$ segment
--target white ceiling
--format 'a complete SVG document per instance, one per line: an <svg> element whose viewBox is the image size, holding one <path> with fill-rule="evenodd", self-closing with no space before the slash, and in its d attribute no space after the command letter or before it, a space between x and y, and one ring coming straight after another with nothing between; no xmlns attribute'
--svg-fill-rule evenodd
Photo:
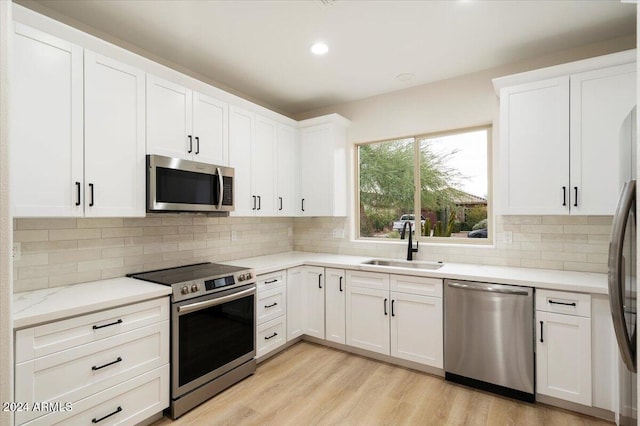
<svg viewBox="0 0 640 426"><path fill-rule="evenodd" d="M519 60L635 33L635 5L621 3L617 0L559 1L482 1L478 0L420 1L370 1L326 0L252 1L84 0L37 0L41 5L221 83L260 102L292 115L313 109L393 91L494 67ZM331 48L327 56L317 57L309 53L310 44L318 40L324 40ZM410 72L416 76L408 82L398 81L395 76Z"/></svg>

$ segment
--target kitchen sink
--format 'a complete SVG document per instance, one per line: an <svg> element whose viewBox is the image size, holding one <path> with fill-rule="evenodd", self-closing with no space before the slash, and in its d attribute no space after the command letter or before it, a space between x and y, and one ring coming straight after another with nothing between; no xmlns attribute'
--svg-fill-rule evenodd
<svg viewBox="0 0 640 426"><path fill-rule="evenodd" d="M368 265L385 266L392 267L409 268L418 269L435 270L440 268L444 266L444 262L418 261L388 260L384 259L373 259L361 263Z"/></svg>

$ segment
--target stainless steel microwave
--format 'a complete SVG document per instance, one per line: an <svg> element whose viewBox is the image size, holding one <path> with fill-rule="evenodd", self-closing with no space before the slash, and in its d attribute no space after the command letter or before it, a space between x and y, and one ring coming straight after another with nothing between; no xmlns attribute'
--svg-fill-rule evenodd
<svg viewBox="0 0 640 426"><path fill-rule="evenodd" d="M147 212L229 212L234 210L234 169L227 167L156 155L146 155L147 169L146 179L147 185Z"/></svg>

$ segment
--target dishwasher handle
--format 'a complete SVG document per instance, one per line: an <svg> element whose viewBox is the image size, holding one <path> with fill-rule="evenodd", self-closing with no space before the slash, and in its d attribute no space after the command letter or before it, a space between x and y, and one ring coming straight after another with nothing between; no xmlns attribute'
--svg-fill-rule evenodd
<svg viewBox="0 0 640 426"><path fill-rule="evenodd" d="M509 288L509 286L497 286L493 284L475 283L468 283L448 282L447 285L452 288L467 290L487 292L494 293L514 295L519 295L528 296L530 291L522 289L517 287Z"/></svg>

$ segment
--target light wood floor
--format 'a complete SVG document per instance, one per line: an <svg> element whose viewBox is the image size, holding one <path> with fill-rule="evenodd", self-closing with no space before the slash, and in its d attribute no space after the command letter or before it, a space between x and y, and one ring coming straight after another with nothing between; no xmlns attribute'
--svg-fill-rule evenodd
<svg viewBox="0 0 640 426"><path fill-rule="evenodd" d="M256 373L186 414L174 422L165 417L152 426L206 425L441 425L612 425L608 422L539 404L528 404L493 395L448 382L441 378L391 365L307 342L301 342L259 365Z"/></svg>

